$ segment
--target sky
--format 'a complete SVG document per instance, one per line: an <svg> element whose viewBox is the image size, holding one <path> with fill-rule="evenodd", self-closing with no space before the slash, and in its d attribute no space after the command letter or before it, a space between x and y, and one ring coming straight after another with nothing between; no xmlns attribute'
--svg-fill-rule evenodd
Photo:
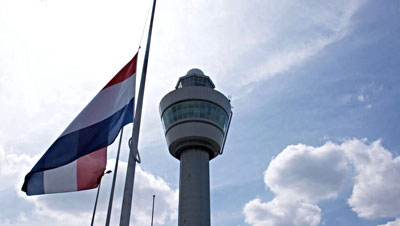
<svg viewBox="0 0 400 226"><path fill-rule="evenodd" d="M231 98L234 113L224 153L210 162L211 224L217 226L347 226L400 226L400 220L400 53L400 0L375 1L371 0L305 1L279 0L171 0L157 2L145 95L139 149L142 161L136 169L131 225L150 225L152 195L156 194L155 225L177 226L179 183L179 162L168 153L158 109L161 98L175 87L177 80L192 68L199 68L212 79L218 90ZM23 178L52 143L95 95L134 55L140 45L145 46L146 33L142 36L151 1L105 0L0 0L0 226L17 225L89 225L97 189L78 192L27 197L21 190ZM124 135L111 222L116 226L119 221L128 150L128 136ZM95 226L104 224L112 177L106 174L102 181ZM109 147L107 169L114 169L117 146L117 141ZM144 52L143 47L139 54L139 73ZM127 125L124 131L131 131L132 125Z"/></svg>

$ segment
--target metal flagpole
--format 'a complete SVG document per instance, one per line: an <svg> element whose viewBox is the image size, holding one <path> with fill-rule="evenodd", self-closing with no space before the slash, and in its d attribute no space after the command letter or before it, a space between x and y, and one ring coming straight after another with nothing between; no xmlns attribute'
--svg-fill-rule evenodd
<svg viewBox="0 0 400 226"><path fill-rule="evenodd" d="M134 179L135 173L136 162L140 162L140 156L138 150L138 144L140 127L143 99L147 69L150 47L152 30L155 10L156 4L156 0L154 0L153 4L151 17L148 35L145 55L144 58L142 73L139 89L137 102L135 115L132 133L132 137L130 141L130 151L127 170L125 182L124 192L122 206L120 221L120 226L129 226L130 217L133 192Z"/></svg>
<svg viewBox="0 0 400 226"><path fill-rule="evenodd" d="M101 178L99 183L96 197L95 202L93 213L91 222L91 226L93 226L95 217L96 210L97 208L97 204L100 190L101 182L102 178ZM113 171L109 170L105 172L104 171L103 176L112 172Z"/></svg>
<svg viewBox="0 0 400 226"><path fill-rule="evenodd" d="M152 212L151 225L152 226L153 226L154 211L154 210L155 196L156 195L153 195L153 199Z"/></svg>
<svg viewBox="0 0 400 226"><path fill-rule="evenodd" d="M110 222L112 207L114 193L115 185L117 174L119 159L121 145L123 134L123 127L121 130L119 144L116 159L112 184L110 195L108 208L106 220L106 224L104 225L109 226L110 224Z"/></svg>
<svg viewBox="0 0 400 226"><path fill-rule="evenodd" d="M97 206L98 198L100 190L101 180L100 181L100 182L98 186L97 193L96 197L95 202L93 213L92 215L91 226L93 226L94 222L95 215Z"/></svg>

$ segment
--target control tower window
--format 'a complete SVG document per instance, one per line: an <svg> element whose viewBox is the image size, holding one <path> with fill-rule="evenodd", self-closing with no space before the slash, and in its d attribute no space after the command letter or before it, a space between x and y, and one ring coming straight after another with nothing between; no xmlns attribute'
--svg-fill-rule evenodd
<svg viewBox="0 0 400 226"><path fill-rule="evenodd" d="M228 119L228 114L220 107L214 104L208 102L202 101L186 101L175 104L171 106L165 110L162 116L162 120L164 129L167 129L174 123L181 120L193 118L193 119L197 118L210 120L215 123L225 132L227 127Z"/></svg>
<svg viewBox="0 0 400 226"><path fill-rule="evenodd" d="M192 76L188 77L181 79L178 85L178 88L186 87L191 86L199 86L211 88L214 88L212 84L209 79L209 78L198 76Z"/></svg>

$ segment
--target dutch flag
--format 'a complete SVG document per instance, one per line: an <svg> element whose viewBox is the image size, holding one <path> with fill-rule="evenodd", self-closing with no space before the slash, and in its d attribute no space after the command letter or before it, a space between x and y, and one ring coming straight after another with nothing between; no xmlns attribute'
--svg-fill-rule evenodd
<svg viewBox="0 0 400 226"><path fill-rule="evenodd" d="M126 65L114 77L94 98L80 113L50 147L26 176L22 189L28 195L33 195L54 193L75 191L89 189L97 187L105 170L107 158L107 146L113 143L119 132L122 127L127 124L133 122L133 112L136 74L137 55Z"/></svg>

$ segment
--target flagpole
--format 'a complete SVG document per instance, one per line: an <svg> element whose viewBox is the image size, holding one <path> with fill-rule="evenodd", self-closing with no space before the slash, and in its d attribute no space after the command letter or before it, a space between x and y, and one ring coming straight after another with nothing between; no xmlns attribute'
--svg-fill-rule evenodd
<svg viewBox="0 0 400 226"><path fill-rule="evenodd" d="M154 211L155 196L154 194L153 196L153 198L152 211L151 226L153 226Z"/></svg>
<svg viewBox="0 0 400 226"><path fill-rule="evenodd" d="M95 213L96 213L98 199L100 190L101 183L101 179L98 186L95 202L94 207L94 208L91 221L91 226L95 225L94 224Z"/></svg>
<svg viewBox="0 0 400 226"><path fill-rule="evenodd" d="M109 170L105 172L104 172L101 178L100 179L98 186L95 202L94 207L93 213L92 215L91 226L93 226L95 217L95 215L97 207L98 199L101 186L101 181L103 176L112 172L113 171Z"/></svg>
<svg viewBox="0 0 400 226"><path fill-rule="evenodd" d="M147 70L150 47L152 30L155 10L156 4L156 0L154 0L153 4L151 17L148 35L145 55L144 58L142 73L139 89L137 102L135 115L130 146L130 151L127 170L124 191L122 206L120 221L120 226L129 226L131 210L135 172L136 162L140 162L140 156L138 150L138 145L140 126L143 100L145 85Z"/></svg>
<svg viewBox="0 0 400 226"><path fill-rule="evenodd" d="M112 208L114 193L116 180L118 167L120 152L121 145L123 134L123 128L122 126L120 136L118 149L117 152L116 161L114 171L113 179L112 184L109 201L107 215L106 220L106 224L104 225L108 226L110 225L110 221Z"/></svg>

